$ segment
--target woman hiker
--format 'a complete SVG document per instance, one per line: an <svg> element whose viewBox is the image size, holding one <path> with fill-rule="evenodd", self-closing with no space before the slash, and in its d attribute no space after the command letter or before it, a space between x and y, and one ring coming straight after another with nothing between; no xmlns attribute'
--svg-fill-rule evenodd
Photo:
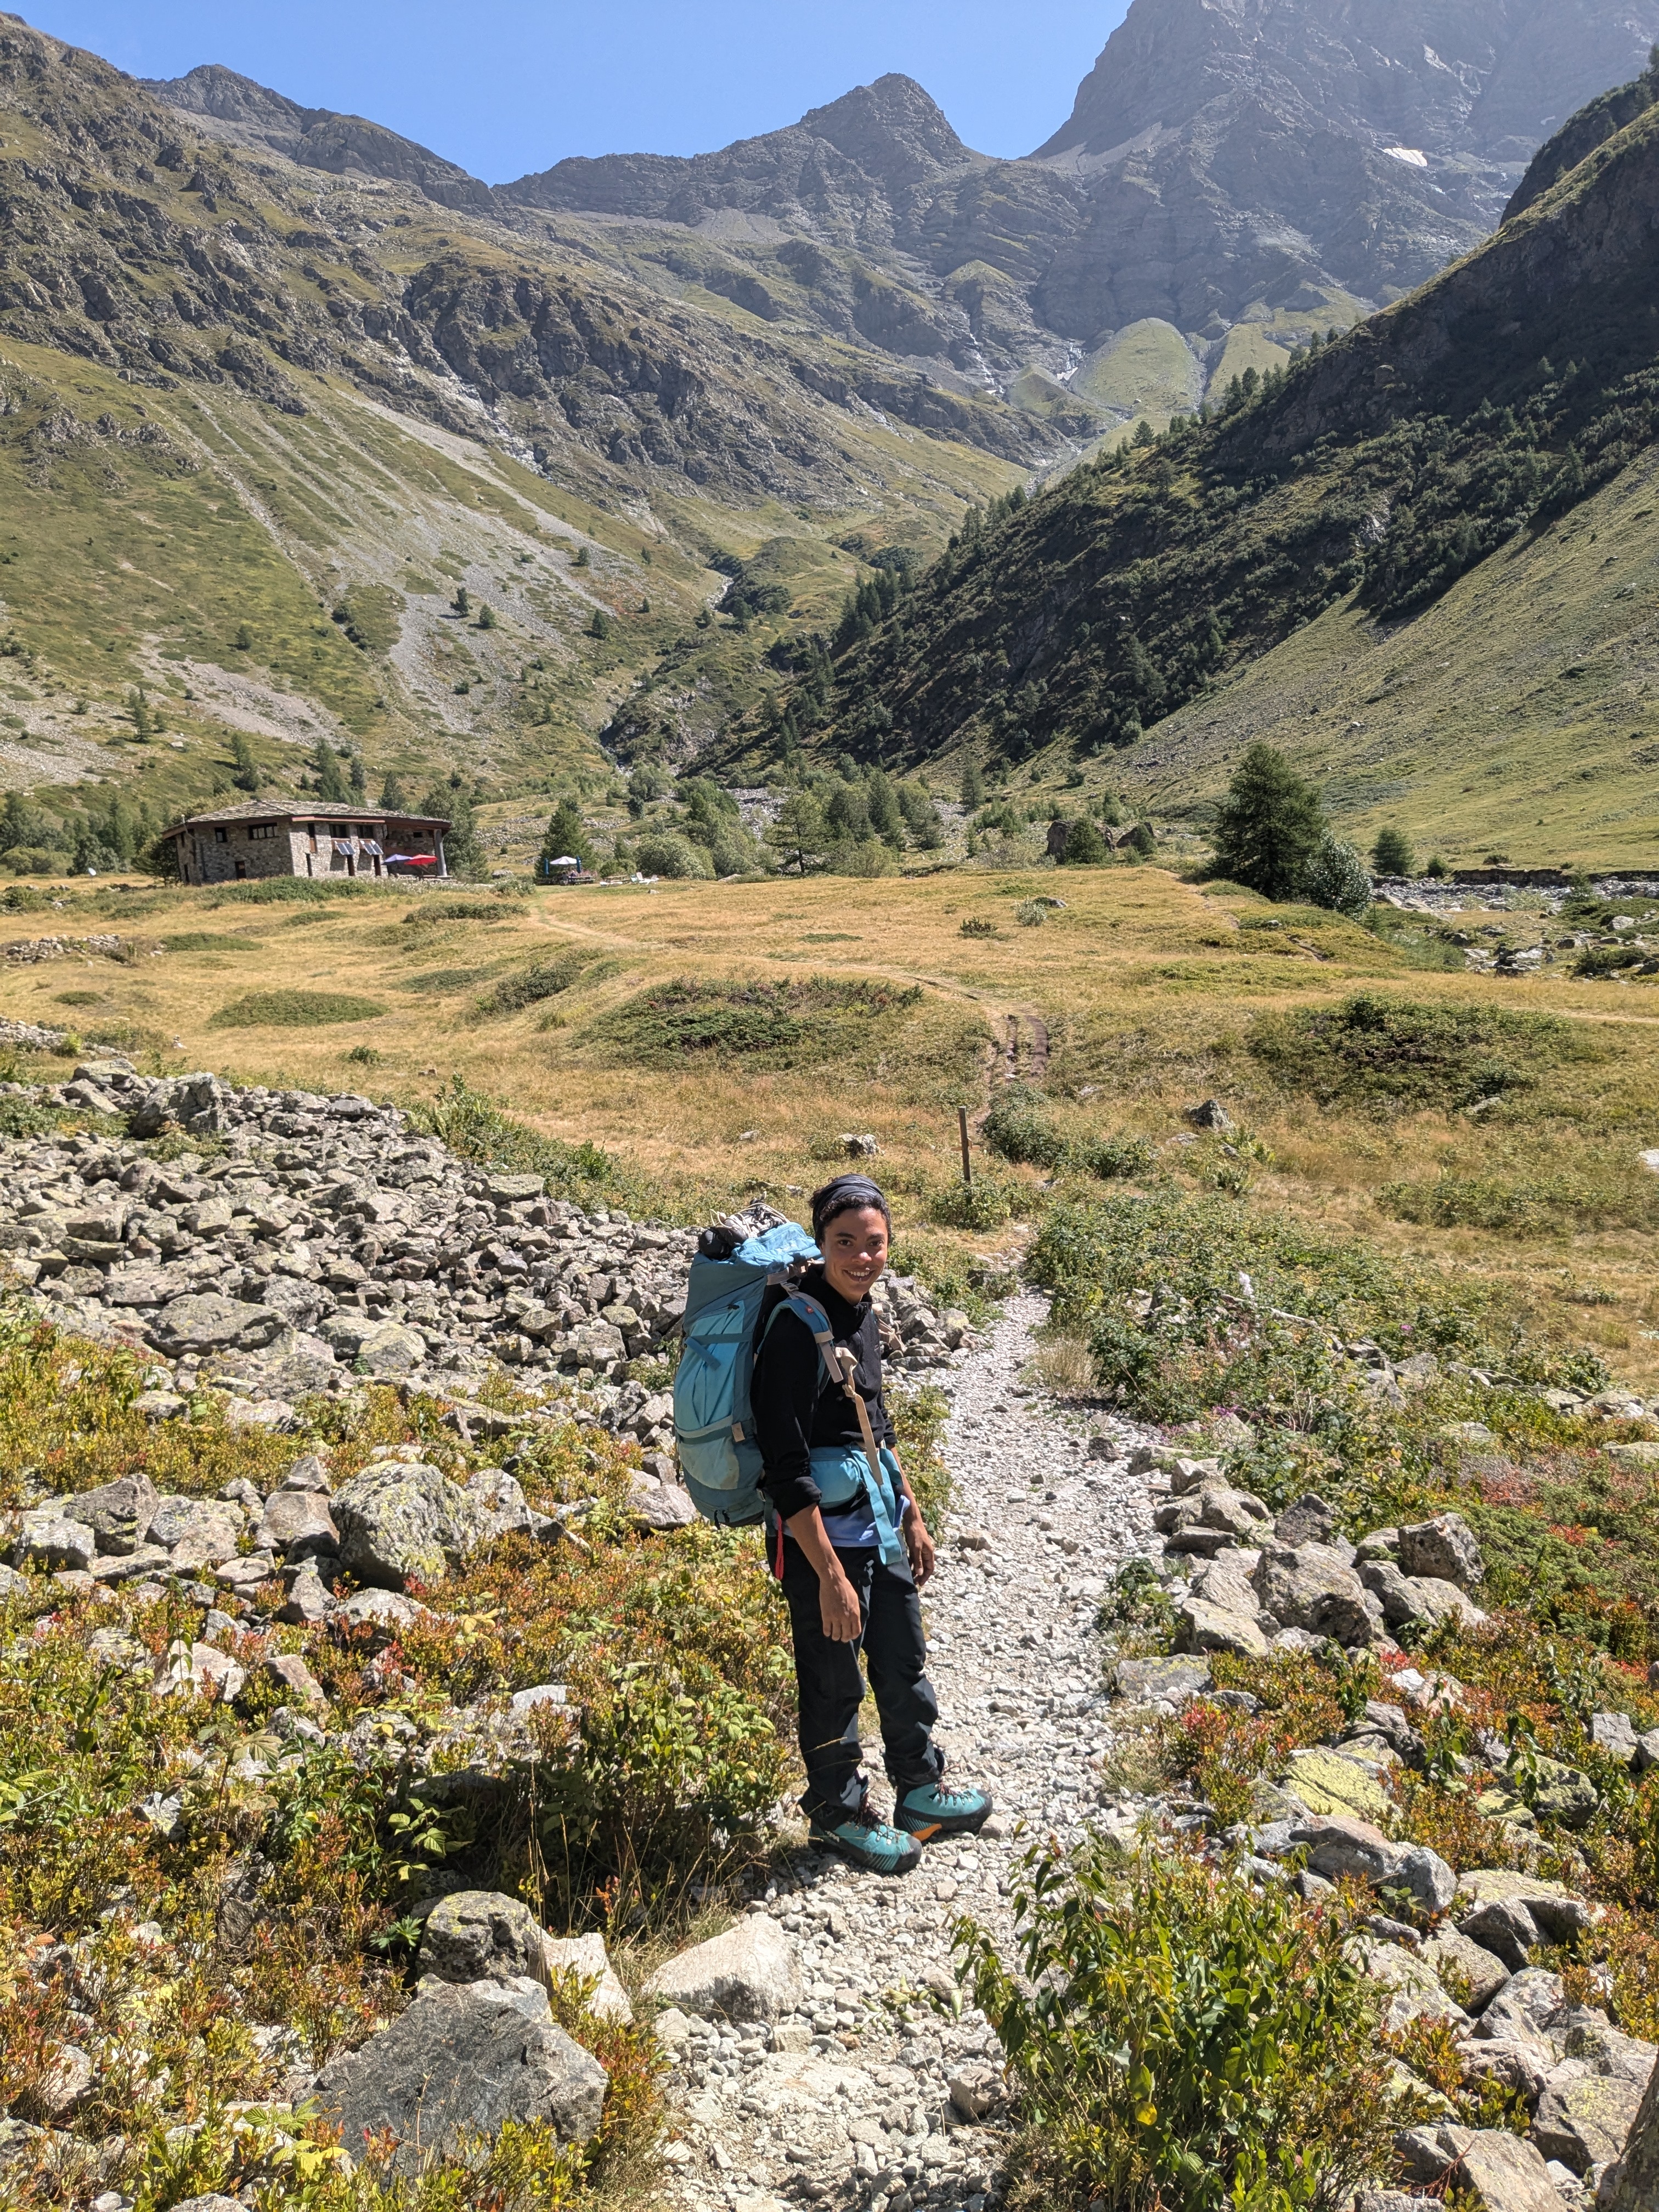
<svg viewBox="0 0 1659 2212"><path fill-rule="evenodd" d="M882 1398L880 1336L869 1294L887 1266L892 1221L884 1194L866 1176L839 1176L812 1196L812 1230L823 1259L795 1287L825 1311L836 1348L846 1346L857 1360L851 1383L863 1399L879 1455L878 1486L864 1480L848 1503L825 1504L823 1496L848 1497L848 1460L860 1477L868 1464L857 1407L845 1389L832 1386L819 1346L793 1311L766 1317L786 1293L770 1293L763 1314L750 1394L754 1437L764 1464L761 1486L775 1512L773 1557L791 1615L811 1839L878 1874L902 1875L919 1863L921 1842L980 1829L992 1809L987 1792L943 1785L944 1754L933 1741L938 1701L925 1673L926 1645L918 1592L935 1571L935 1547L891 1451L895 1434ZM860 1644L881 1723L885 1767L896 1799L890 1823L872 1811L861 1765L857 1714L865 1692L858 1662Z"/></svg>

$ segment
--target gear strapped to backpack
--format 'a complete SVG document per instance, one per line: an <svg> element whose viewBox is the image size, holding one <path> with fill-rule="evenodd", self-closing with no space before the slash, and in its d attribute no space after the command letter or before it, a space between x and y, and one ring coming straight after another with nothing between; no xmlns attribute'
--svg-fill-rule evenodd
<svg viewBox="0 0 1659 2212"><path fill-rule="evenodd" d="M864 1495L871 1505L883 1562L895 1565L905 1556L898 1532L902 1491L896 1460L875 1443L867 1407L854 1381L856 1357L836 1345L823 1307L795 1286L822 1255L805 1230L787 1222L756 1236L720 1224L704 1233L691 1266L683 1328L684 1346L673 1387L674 1421L681 1474L698 1512L719 1527L744 1527L762 1523L770 1509L759 1486L763 1467L752 1436L750 1391L755 1355L781 1315L793 1312L815 1339L829 1383L846 1393L856 1408L864 1448L862 1454L840 1445L811 1449L811 1474L825 1507L836 1510ZM786 1293L760 1326L766 1292L775 1286Z"/></svg>

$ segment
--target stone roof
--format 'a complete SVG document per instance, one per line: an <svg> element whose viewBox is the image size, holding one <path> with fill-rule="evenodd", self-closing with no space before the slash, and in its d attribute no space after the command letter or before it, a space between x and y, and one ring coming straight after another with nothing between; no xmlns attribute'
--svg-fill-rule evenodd
<svg viewBox="0 0 1659 2212"><path fill-rule="evenodd" d="M172 825L164 835L174 835L200 826L264 821L319 822L389 821L430 825L447 830L452 826L447 817L428 817L404 810L390 810L364 802L319 801L291 805L277 805L250 799L220 809L188 817Z"/></svg>

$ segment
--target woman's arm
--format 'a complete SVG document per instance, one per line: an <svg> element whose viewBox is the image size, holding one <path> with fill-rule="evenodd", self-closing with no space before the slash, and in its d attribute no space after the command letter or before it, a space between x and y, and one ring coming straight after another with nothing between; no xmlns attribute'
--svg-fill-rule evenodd
<svg viewBox="0 0 1659 2212"><path fill-rule="evenodd" d="M818 1506L814 1505L792 1516L785 1525L819 1577L822 1626L827 1640L837 1643L855 1643L861 1633L862 1622L860 1601L828 1538Z"/></svg>

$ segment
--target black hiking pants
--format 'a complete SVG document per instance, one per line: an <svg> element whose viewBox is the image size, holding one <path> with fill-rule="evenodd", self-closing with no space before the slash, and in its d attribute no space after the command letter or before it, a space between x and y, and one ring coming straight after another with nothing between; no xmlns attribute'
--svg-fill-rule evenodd
<svg viewBox="0 0 1659 2212"><path fill-rule="evenodd" d="M908 1563L887 1568L874 1548L836 1549L837 1558L860 1601L863 1629L857 1644L833 1643L823 1632L818 1575L798 1544L787 1539L781 1542L781 1587L790 1611L799 1690L799 1740L808 1781L802 1809L832 1826L863 1806L868 1783L861 1770L858 1715L865 1690L859 1662L861 1651L879 1716L887 1776L899 1796L939 1778L945 1759L931 1739L939 1715L937 1696L925 1673L926 1647L920 1600Z"/></svg>

